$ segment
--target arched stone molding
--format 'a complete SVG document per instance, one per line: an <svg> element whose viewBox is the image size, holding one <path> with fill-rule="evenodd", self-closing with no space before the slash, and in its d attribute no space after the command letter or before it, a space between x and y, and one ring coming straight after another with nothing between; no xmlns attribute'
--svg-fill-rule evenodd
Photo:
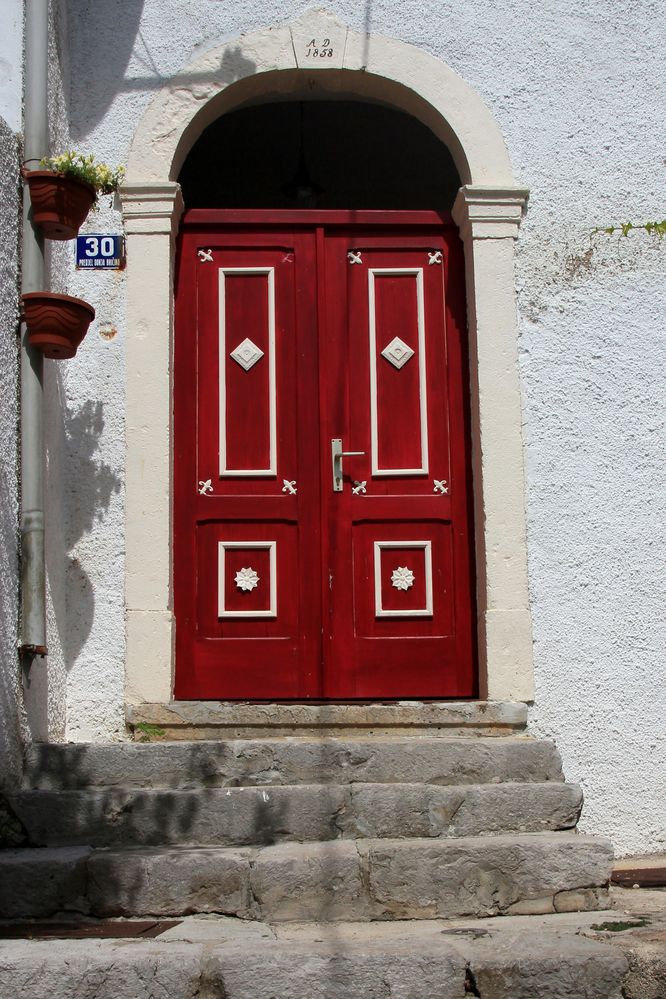
<svg viewBox="0 0 666 999"><path fill-rule="evenodd" d="M210 123L233 107L302 90L310 96L350 95L383 101L419 118L448 146L464 184L515 185L508 153L500 130L480 96L466 82L443 63L415 47L395 39L357 33L324 11L310 11L291 26L270 28L242 36L208 51L166 82L144 113L129 152L127 182L176 180L187 152ZM309 39L329 39L332 57L307 57Z"/></svg>
<svg viewBox="0 0 666 999"><path fill-rule="evenodd" d="M292 25L247 34L207 52L166 83L145 111L130 149L127 180L121 193L127 233L128 278L126 523L127 702L169 702L173 690L171 550L171 425L173 242L183 204L176 179L185 156L207 125L230 109L254 102L308 94L308 98L357 97L392 105L419 118L450 148L463 183L453 212L465 244L472 381L471 387L477 576L480 696L493 700L532 700L533 694L531 619L528 600L523 457L513 248L529 192L516 186L502 135L480 96L448 67L414 47L397 40L354 32L323 11L310 11ZM332 55L312 60L307 42L328 39Z"/></svg>

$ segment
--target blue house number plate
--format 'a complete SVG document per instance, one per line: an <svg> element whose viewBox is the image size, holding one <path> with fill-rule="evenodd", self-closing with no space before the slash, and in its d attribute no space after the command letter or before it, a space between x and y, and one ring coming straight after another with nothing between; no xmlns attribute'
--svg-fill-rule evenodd
<svg viewBox="0 0 666 999"><path fill-rule="evenodd" d="M125 255L124 236L117 234L88 234L77 236L77 269L122 269L125 265Z"/></svg>

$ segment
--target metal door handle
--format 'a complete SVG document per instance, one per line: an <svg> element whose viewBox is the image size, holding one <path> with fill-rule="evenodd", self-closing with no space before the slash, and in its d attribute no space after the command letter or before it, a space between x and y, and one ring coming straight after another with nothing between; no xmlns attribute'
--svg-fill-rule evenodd
<svg viewBox="0 0 666 999"><path fill-rule="evenodd" d="M362 451L343 451L343 444L342 439L334 438L331 442L333 489L334 493L343 491L343 477L342 458L349 456L360 456L366 453Z"/></svg>

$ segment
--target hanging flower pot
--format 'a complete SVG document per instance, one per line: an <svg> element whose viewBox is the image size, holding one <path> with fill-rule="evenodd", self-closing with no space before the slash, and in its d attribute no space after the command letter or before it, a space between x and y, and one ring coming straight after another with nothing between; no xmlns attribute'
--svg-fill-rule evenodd
<svg viewBox="0 0 666 999"><path fill-rule="evenodd" d="M47 292L29 292L22 296L24 317L28 330L30 344L43 352L45 356L54 359L66 359L74 357L78 347L85 335L90 323L95 318L95 310L87 302L71 296Z"/></svg>
<svg viewBox="0 0 666 999"><path fill-rule="evenodd" d="M47 170L37 170L26 173L26 180L29 186L33 220L41 229L45 237L55 240L67 240L75 238L96 199L96 189L86 182Z"/></svg>
<svg viewBox="0 0 666 999"><path fill-rule="evenodd" d="M106 164L97 162L93 155L84 155L73 150L56 156L43 158L39 165L44 168L23 173L29 186L34 223L40 227L47 238L58 240L66 240L74 238L99 194L110 194L117 190L124 176L124 167L113 169Z"/></svg>

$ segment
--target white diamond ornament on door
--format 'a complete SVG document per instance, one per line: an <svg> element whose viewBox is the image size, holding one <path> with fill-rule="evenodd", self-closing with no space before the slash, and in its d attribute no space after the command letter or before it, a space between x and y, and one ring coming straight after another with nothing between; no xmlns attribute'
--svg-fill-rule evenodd
<svg viewBox="0 0 666 999"><path fill-rule="evenodd" d="M264 356L264 352L247 337L229 354L244 370L248 371Z"/></svg>
<svg viewBox="0 0 666 999"><path fill-rule="evenodd" d="M396 336L381 352L382 356L392 364L396 369L400 370L410 359L414 353L413 349L401 339Z"/></svg>

